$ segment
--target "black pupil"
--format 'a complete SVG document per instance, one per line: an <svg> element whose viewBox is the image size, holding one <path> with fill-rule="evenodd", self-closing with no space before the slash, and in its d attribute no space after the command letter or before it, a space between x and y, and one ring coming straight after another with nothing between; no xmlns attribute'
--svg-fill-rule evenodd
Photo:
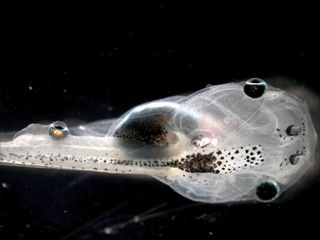
<svg viewBox="0 0 320 240"><path fill-rule="evenodd" d="M55 125L54 127L59 130L64 130L64 127L60 125Z"/></svg>
<svg viewBox="0 0 320 240"><path fill-rule="evenodd" d="M244 91L246 95L252 98L257 98L261 97L264 93L266 89L266 85L261 81L258 79L254 79L256 80L251 80L245 83L244 87Z"/></svg>
<svg viewBox="0 0 320 240"><path fill-rule="evenodd" d="M275 198L278 193L278 190L275 184L269 182L266 182L262 183L257 187L256 192L257 197L261 200L264 201L273 200L271 199Z"/></svg>
<svg viewBox="0 0 320 240"><path fill-rule="evenodd" d="M262 82L258 79L255 79L251 80L251 83L260 83Z"/></svg>

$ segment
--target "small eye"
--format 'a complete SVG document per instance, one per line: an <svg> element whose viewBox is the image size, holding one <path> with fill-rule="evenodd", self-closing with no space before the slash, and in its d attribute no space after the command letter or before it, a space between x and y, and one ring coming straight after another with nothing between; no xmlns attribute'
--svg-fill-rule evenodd
<svg viewBox="0 0 320 240"><path fill-rule="evenodd" d="M298 154L294 154L290 156L289 161L292 165L294 165L298 164L299 160L300 161L302 154L300 153L296 153Z"/></svg>
<svg viewBox="0 0 320 240"><path fill-rule="evenodd" d="M259 201L264 202L270 202L276 199L279 195L280 189L278 185L275 181L264 181L259 184L256 189L256 195Z"/></svg>
<svg viewBox="0 0 320 240"><path fill-rule="evenodd" d="M295 136L299 135L300 131L300 128L298 126L294 125L290 125L286 130L287 135L290 136Z"/></svg>
<svg viewBox="0 0 320 240"><path fill-rule="evenodd" d="M67 126L64 122L58 121L57 121L50 124L48 129L49 131L49 135L54 138L59 139L66 137L69 133L69 130Z"/></svg>
<svg viewBox="0 0 320 240"><path fill-rule="evenodd" d="M252 98L257 98L261 97L264 93L266 91L267 87L266 83L261 79L257 78L252 78L248 80L247 80L244 85L243 89L246 95Z"/></svg>

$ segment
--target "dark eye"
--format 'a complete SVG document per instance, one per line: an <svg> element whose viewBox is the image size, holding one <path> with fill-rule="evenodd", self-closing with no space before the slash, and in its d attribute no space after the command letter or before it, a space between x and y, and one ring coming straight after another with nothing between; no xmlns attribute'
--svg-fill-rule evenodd
<svg viewBox="0 0 320 240"><path fill-rule="evenodd" d="M288 136L295 136L299 135L299 134L301 130L298 126L294 125L291 125L287 127L286 132Z"/></svg>
<svg viewBox="0 0 320 240"><path fill-rule="evenodd" d="M60 139L65 137L69 134L69 130L67 126L64 122L58 121L57 121L50 124L48 129L49 131L49 135L53 137L53 138Z"/></svg>
<svg viewBox="0 0 320 240"><path fill-rule="evenodd" d="M258 199L259 200L263 202L270 202L276 199L279 195L279 191L280 191L279 187L277 183L273 181L264 181L257 186L256 191L256 195Z"/></svg>
<svg viewBox="0 0 320 240"><path fill-rule="evenodd" d="M246 95L252 98L258 98L262 96L266 90L267 89L267 85L262 79L256 78L252 78L248 80L247 80L244 85L243 89Z"/></svg>

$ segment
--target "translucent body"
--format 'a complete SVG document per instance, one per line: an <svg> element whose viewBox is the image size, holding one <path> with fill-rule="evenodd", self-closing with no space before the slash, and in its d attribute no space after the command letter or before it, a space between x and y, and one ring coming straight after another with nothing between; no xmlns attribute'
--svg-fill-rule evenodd
<svg viewBox="0 0 320 240"><path fill-rule="evenodd" d="M240 82L207 87L189 96L176 96L144 104L132 109L116 120L103 120L69 130L71 133L61 138L55 138L49 134L48 125L32 124L18 133L12 141L2 142L0 146L0 164L37 167L54 168L115 173L147 174L172 187L175 191L192 200L211 203L241 201L258 199L256 190L261 183L272 182L276 187L277 194L268 200L272 200L301 178L313 166L317 137L305 103L301 100L279 89L268 86L265 92L253 98L247 95L243 89L245 82Z"/></svg>

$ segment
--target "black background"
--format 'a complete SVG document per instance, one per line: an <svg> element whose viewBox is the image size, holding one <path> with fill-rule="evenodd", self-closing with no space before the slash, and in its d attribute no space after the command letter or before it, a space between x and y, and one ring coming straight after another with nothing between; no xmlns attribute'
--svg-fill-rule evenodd
<svg viewBox="0 0 320 240"><path fill-rule="evenodd" d="M1 131L17 131L32 122L49 121L64 119L74 122L90 121L117 116L136 104L163 97L195 91L209 84L215 84L255 77L288 77L290 81L314 89L318 94L319 60L319 12L317 7L304 5L264 5L260 4L247 6L240 4L224 6L195 3L173 3L156 1L128 4L118 1L0 1L0 80L1 100L0 105ZM301 235L305 238L318 233L317 226L319 222L319 181L304 186L303 190L282 203L267 205L262 204L220 205L195 204L175 193L169 188L152 179L61 171L0 167L0 239L190 239L279 238L290 238ZM106 227L112 228L114 232L107 234L101 232ZM141 221L133 221L133 216L141 216Z"/></svg>

